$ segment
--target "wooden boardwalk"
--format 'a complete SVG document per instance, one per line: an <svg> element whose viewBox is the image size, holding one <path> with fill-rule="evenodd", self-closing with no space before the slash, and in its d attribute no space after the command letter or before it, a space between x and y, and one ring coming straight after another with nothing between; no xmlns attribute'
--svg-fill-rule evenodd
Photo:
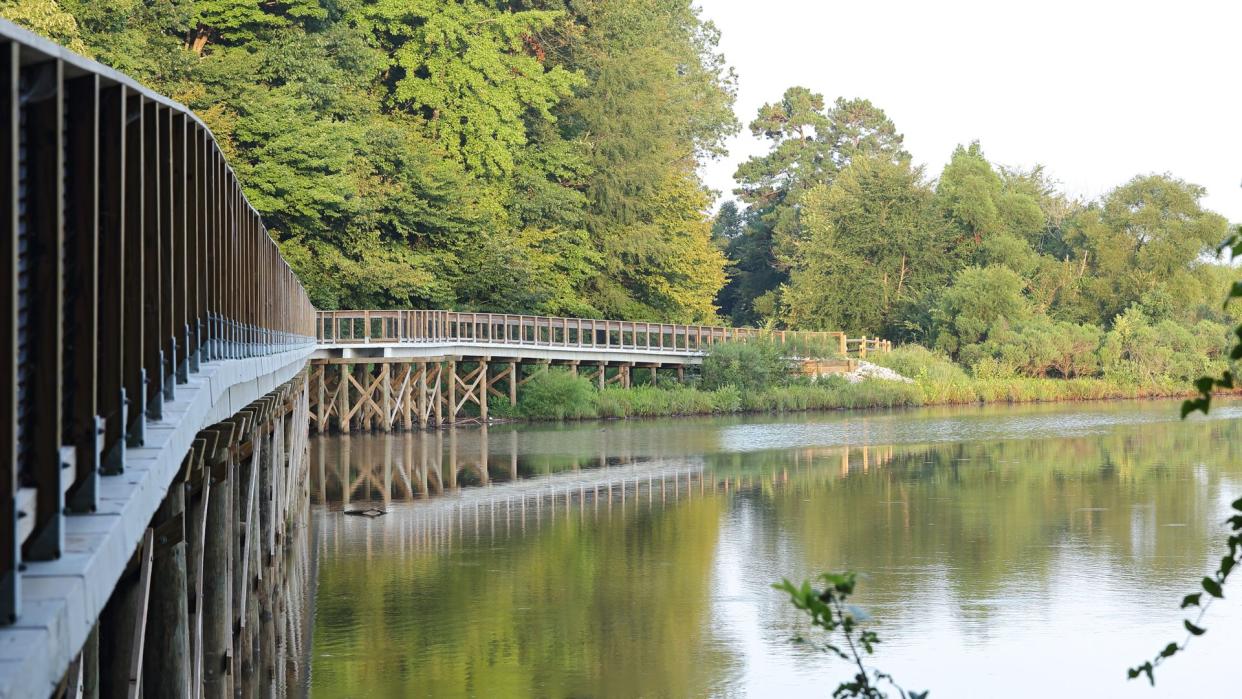
<svg viewBox="0 0 1242 699"><path fill-rule="evenodd" d="M489 397L516 404L521 386L538 372L557 365L589 379L601 389L611 384L628 388L640 375L654 383L661 374L683 382L688 368L697 366L713 345L762 337L787 345L792 359L809 346L832 349L842 357L862 358L891 349L891 342L878 338L849 338L841 332L764 331L751 328L432 310L384 311L318 311L315 326L318 346L311 363L311 417L314 430L340 432L426 428L456 422L487 421Z"/></svg>

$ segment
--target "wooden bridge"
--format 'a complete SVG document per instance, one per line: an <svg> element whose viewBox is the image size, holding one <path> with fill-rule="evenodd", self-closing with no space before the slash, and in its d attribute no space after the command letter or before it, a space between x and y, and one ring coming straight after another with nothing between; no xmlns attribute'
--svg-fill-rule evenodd
<svg viewBox="0 0 1242 699"><path fill-rule="evenodd" d="M487 419L487 395L515 400L524 375L553 364L588 368L597 383L629 385L635 368L682 374L715 343L753 336L758 331L720 327L439 311L317 311L276 247L207 126L182 105L0 19L0 226L9 231L0 261L0 484L0 697L153 695L183 697L271 694L287 679L289 649L306 647L286 596L306 574L297 550L309 505L308 428L387 429ZM776 332L795 354L799 341L834 342L842 356L887 350L884 340Z"/></svg>
<svg viewBox="0 0 1242 699"><path fill-rule="evenodd" d="M687 367L698 365L712 345L766 337L788 346L790 357L796 358L809 347L834 349L841 358L862 358L891 349L891 342L878 338L849 338L841 332L764 331L751 328L434 310L366 311L317 311L315 325L318 346L311 360L311 424L319 433L334 429L342 432L423 428L461 421L488 421L488 399L494 397L516 406L520 386L536 373L556 364L590 379L600 388L613 385L629 388L639 372L648 372L643 378L654 383L661 371L684 381ZM817 373L823 362L814 361L812 370Z"/></svg>

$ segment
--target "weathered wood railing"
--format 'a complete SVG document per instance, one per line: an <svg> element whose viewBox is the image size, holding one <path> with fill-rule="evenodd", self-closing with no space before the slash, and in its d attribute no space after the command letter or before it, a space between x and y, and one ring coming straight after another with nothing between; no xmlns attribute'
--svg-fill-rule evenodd
<svg viewBox="0 0 1242 699"><path fill-rule="evenodd" d="M0 20L0 225L6 230L0 296L0 528L0 625L18 620L22 561L59 559L64 543L63 520L98 507L98 478L123 471L125 447L143 446L146 422L164 417L162 408L205 362L271 355L312 345L316 313L299 281L282 258L206 125L186 108L113 71ZM153 513L127 513L143 521Z"/></svg>
<svg viewBox="0 0 1242 699"><path fill-rule="evenodd" d="M840 332L794 331L699 325L433 310L348 310L317 312L315 327L319 344L365 344L423 342L443 342L498 345L525 345L572 348L596 348L658 351L664 353L696 353L704 351L713 344L765 335L796 347L801 343L813 343L832 349L842 356L862 356L891 349L891 342L877 338L848 338Z"/></svg>

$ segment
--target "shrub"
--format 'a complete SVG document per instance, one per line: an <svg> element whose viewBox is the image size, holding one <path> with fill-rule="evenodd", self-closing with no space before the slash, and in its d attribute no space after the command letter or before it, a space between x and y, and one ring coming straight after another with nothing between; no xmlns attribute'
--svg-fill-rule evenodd
<svg viewBox="0 0 1242 699"><path fill-rule="evenodd" d="M518 414L531 419L572 419L597 417L595 390L588 379L570 373L562 369L550 369L533 375L519 392Z"/></svg>
<svg viewBox="0 0 1242 699"><path fill-rule="evenodd" d="M1029 303L1023 295L1024 281L1017 273L1005 267L995 265L986 267L969 267L958 272L952 285L945 291L933 313L933 319L937 329L936 347L956 356L965 346L984 341L991 329L1001 320L1014 321L1027 317L1030 312Z"/></svg>
<svg viewBox="0 0 1242 699"><path fill-rule="evenodd" d="M713 345L705 355L701 369L701 387L710 391L726 386L734 386L744 391L755 391L786 383L792 370L791 363L787 357L788 348L766 335L754 338Z"/></svg>

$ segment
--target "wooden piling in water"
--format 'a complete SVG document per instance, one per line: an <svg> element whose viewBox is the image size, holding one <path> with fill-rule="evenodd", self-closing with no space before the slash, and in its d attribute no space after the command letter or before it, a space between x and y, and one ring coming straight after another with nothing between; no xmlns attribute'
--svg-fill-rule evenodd
<svg viewBox="0 0 1242 699"><path fill-rule="evenodd" d="M154 543L149 612L152 618L159 621L158 625L154 624L147 634L144 653L143 689L150 696L189 699L191 674L186 550L184 529L185 513L185 486L179 479L172 486L152 521L154 528Z"/></svg>
<svg viewBox="0 0 1242 699"><path fill-rule="evenodd" d="M203 563L203 611L202 670L203 696L207 699L231 699L233 695L233 667L232 622L233 618L232 587L233 494L231 484L236 481L233 462L226 445L217 452L218 461L209 469L208 502Z"/></svg>

